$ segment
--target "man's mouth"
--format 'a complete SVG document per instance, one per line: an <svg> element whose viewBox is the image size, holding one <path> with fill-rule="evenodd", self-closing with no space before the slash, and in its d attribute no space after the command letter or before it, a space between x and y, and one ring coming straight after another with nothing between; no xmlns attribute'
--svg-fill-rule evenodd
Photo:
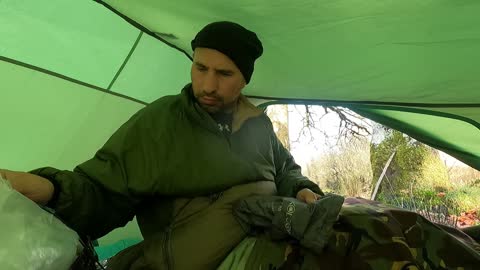
<svg viewBox="0 0 480 270"><path fill-rule="evenodd" d="M216 98L204 96L200 98L201 103L205 104L206 105L213 105L217 104L219 100Z"/></svg>

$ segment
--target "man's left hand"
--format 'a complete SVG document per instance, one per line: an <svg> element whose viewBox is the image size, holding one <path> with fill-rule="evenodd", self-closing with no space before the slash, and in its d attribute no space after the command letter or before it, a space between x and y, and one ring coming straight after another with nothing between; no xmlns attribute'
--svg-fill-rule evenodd
<svg viewBox="0 0 480 270"><path fill-rule="evenodd" d="M321 197L322 196L318 194L307 188L304 188L297 193L296 198L299 200L308 204L313 203Z"/></svg>

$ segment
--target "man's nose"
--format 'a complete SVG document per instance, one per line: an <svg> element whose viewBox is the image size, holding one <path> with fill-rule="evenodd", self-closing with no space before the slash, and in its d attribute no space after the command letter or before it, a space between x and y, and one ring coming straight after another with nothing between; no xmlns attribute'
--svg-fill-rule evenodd
<svg viewBox="0 0 480 270"><path fill-rule="evenodd" d="M218 79L214 72L208 72L205 78L204 82L203 89L205 93L210 94L216 92L218 88Z"/></svg>

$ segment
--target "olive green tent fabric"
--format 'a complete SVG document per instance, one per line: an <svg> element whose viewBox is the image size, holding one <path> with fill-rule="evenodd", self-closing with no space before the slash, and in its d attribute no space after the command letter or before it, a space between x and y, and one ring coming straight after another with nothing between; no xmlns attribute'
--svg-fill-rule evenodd
<svg viewBox="0 0 480 270"><path fill-rule="evenodd" d="M480 2L473 0L437 0L433 1L395 0L384 1L334 0L263 1L249 0L233 2L217 0L121 0L91 1L53 0L46 2L31 0L5 0L0 2L0 89L2 131L1 138L2 145L1 166L22 169L45 165L69 168L92 153L120 123L145 104L165 95L178 93L182 86L188 82L191 56L190 41L196 32L207 23L218 20L236 21L257 32L264 44L265 52L256 65L256 72L244 92L251 97L288 102L328 103L350 107L363 115L396 128L449 153L479 169L480 80L476 79L480 64ZM34 157L24 157L29 152Z"/></svg>
<svg viewBox="0 0 480 270"><path fill-rule="evenodd" d="M84 86L20 66L0 61L1 86L0 97L0 167L15 170L29 170L46 165L51 165L66 169L71 169L77 164L91 158L113 132L135 112L144 105L99 91L93 91Z"/></svg>
<svg viewBox="0 0 480 270"><path fill-rule="evenodd" d="M390 127L406 132L416 139L454 156L475 168L480 168L480 124L461 114L454 114L455 110L448 108L434 108L434 109L399 107L375 106L365 106L358 105L350 107L359 114Z"/></svg>
<svg viewBox="0 0 480 270"><path fill-rule="evenodd" d="M480 57L479 2L474 0L452 1L430 1L400 0L378 1L346 0L342 1L328 0L268 1L245 0L234 3L218 0L182 0L178 1L158 0L105 0L106 5L168 42L191 55L190 40L203 25L214 20L233 20L255 30L264 43L265 52L256 68L256 73L247 93L256 96L311 99L430 103L472 103L474 98L479 102L478 87L480 83L476 78Z"/></svg>

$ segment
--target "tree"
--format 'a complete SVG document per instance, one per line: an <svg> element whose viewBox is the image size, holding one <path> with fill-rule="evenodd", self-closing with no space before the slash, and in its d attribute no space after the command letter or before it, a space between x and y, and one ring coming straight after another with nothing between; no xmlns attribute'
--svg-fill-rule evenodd
<svg viewBox="0 0 480 270"><path fill-rule="evenodd" d="M416 188L421 190L432 189L436 192L444 192L452 188L452 184L449 179L448 172L447 168L441 159L438 151L430 147L429 151L425 157L421 169L421 181L419 181Z"/></svg>
<svg viewBox="0 0 480 270"><path fill-rule="evenodd" d="M414 205L404 205L403 201L414 204L422 202L436 200L438 192L443 192L451 188L451 184L448 178L447 170L440 158L438 150L429 147L398 131L378 126L374 129L384 133L382 140L371 145L371 159L374 178L376 180L380 174L389 156L395 149L396 153L387 171L384 182L381 184L379 200L402 207L411 208L418 208Z"/></svg>
<svg viewBox="0 0 480 270"><path fill-rule="evenodd" d="M475 184L480 184L480 171L474 169L474 168L464 165L452 165L447 167L447 169L450 181L455 184L459 186L470 185L477 183Z"/></svg>
<svg viewBox="0 0 480 270"><path fill-rule="evenodd" d="M371 161L374 180L378 179L383 169L385 164L392 153L396 150L396 154L385 176L388 188L393 191L408 190L411 183L414 183L421 178L421 167L429 149L424 145L398 131L390 129L386 129L376 125L375 132L384 132L384 139L378 143L372 143L371 148Z"/></svg>
<svg viewBox="0 0 480 270"><path fill-rule="evenodd" d="M329 153L323 156L319 156L308 165L308 175L312 180L317 181L319 185L333 192L349 196L369 197L372 187L372 173L370 161L370 152L369 143L366 138L356 138L354 139L341 139L335 149L331 149Z"/></svg>
<svg viewBox="0 0 480 270"><path fill-rule="evenodd" d="M284 105L279 105L271 106L267 107L266 115L268 115L272 122L274 130L277 136L286 149L290 151L290 143L288 113L288 105L282 104Z"/></svg>

